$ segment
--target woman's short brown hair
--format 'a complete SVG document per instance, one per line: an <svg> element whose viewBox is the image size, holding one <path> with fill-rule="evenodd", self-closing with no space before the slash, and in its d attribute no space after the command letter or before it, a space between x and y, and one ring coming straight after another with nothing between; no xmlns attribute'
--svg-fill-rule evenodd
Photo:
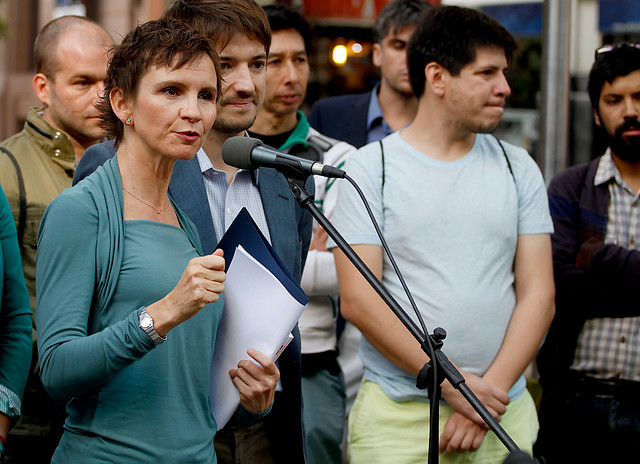
<svg viewBox="0 0 640 464"><path fill-rule="evenodd" d="M119 144L123 135L123 124L114 113L109 99L111 92L115 89L122 91L123 97L128 100L136 97L139 83L142 77L151 67L164 66L173 69L179 68L191 62L204 57L210 58L216 72L216 86L220 89L220 62L213 42L209 36L200 33L181 21L160 19L141 24L128 33L120 45L115 46L109 63L104 93L98 105L101 114L102 124L108 135Z"/></svg>

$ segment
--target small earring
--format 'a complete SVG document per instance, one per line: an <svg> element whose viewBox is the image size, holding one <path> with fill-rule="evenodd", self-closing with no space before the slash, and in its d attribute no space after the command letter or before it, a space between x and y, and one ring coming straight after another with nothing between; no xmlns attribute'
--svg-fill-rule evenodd
<svg viewBox="0 0 640 464"><path fill-rule="evenodd" d="M132 121L132 118L130 117L129 116L125 122L126 125L130 125Z"/></svg>

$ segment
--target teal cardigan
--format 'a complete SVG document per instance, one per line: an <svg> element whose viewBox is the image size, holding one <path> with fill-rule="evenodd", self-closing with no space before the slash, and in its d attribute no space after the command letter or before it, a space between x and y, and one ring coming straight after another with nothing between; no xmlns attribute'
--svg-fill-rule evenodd
<svg viewBox="0 0 640 464"><path fill-rule="evenodd" d="M88 371L84 370L72 371L67 369L51 368L52 358L72 356L63 363L71 363L75 356L85 357L86 350L73 348L65 355L63 346L58 346L63 339L51 344L51 337L58 335L50 330L49 295L57 300L53 304L63 308L67 298L71 307L78 298L94 302L94 312L100 313L108 307L117 284L124 251L124 226L122 185L116 156L108 161L92 175L76 186L66 190L52 202L43 215L38 236L38 250L36 276L38 347L43 384L52 398L65 401L103 382L107 378L143 356L157 345L141 330L132 331L129 345L100 370ZM56 269L60 272L74 272L78 265L78 257L68 249L86 240L86 227L94 228L98 234L93 238L95 255L80 258L86 263L94 260L94 265L95 275L83 276L94 281L92 286L83 286L79 291L92 291L91 295L77 294L72 288L60 289L58 277L51 274L51 269ZM46 234L50 215L53 210L64 213L64 218L55 218L69 225L65 233L66 237L53 236L41 249L43 238ZM202 253L196 228L186 216L174 205L180 224L198 253ZM138 312L133 311L126 323L138 327ZM84 340L73 340L90 346L91 342L86 336ZM99 327L89 327L89 332L97 332ZM40 305L47 307L41 315ZM114 343L106 343L112 348ZM116 337L122 334L111 334Z"/></svg>
<svg viewBox="0 0 640 464"><path fill-rule="evenodd" d="M1 283L0 290L0 413L13 418L20 414L21 401L31 362L32 342L32 315L22 267L14 219L8 202L2 189L0 188L0 278Z"/></svg>
<svg viewBox="0 0 640 464"><path fill-rule="evenodd" d="M164 296L178 280L183 270L182 263L201 253L197 230L177 207L176 214L186 236L177 228L164 224L154 225L148 221L124 222L122 190L117 158L113 158L82 182L58 196L44 214L39 233L36 282L39 352L43 384L53 398L68 402L65 430L52 462L119 462L124 463L161 462L168 458L176 462L216 463L213 443L216 427L209 409L209 368L224 298L206 307L191 319L172 330L166 342L156 345L138 325L141 306ZM151 235L137 248L125 251L125 227L130 228L126 243L139 243L135 231L145 230ZM120 289L138 285L139 294L121 293ZM166 249L165 242L177 244L173 249ZM145 256L147 246L151 254Z"/></svg>

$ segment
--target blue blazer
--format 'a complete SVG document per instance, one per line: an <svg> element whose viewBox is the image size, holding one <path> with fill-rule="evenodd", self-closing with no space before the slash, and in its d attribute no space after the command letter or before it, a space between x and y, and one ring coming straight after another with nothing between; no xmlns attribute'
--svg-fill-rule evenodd
<svg viewBox="0 0 640 464"><path fill-rule="evenodd" d="M294 199L284 176L274 169L260 168L258 187L274 250L296 279L300 281L311 238L312 220L310 213L300 207ZM301 349L299 332L297 326L293 330L294 339L278 359L283 394L277 394L272 410L264 419L265 427L278 462L304 463L304 436L302 418L301 376L300 357ZM174 201L196 226L204 253L212 253L221 237L216 237L201 170L196 156L189 161L176 161L169 186L169 192ZM109 141L90 147L83 155L76 169L73 180L74 185L96 169L115 154L114 142ZM313 179L309 178L306 187L313 190Z"/></svg>
<svg viewBox="0 0 640 464"><path fill-rule="evenodd" d="M308 116L308 120L311 126L322 134L335 139L344 141L358 148L364 146L367 142L367 123L369 103L372 91L364 93L325 98L317 101L313 104Z"/></svg>

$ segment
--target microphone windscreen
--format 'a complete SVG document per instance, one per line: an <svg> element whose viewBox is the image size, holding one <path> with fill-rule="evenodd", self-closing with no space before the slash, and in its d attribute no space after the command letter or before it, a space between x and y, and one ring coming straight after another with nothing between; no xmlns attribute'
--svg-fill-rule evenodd
<svg viewBox="0 0 640 464"><path fill-rule="evenodd" d="M255 169L251 161L251 154L253 149L257 146L264 146L261 140L255 138L240 136L234 136L225 141L222 148L222 158L226 164L242 169Z"/></svg>

